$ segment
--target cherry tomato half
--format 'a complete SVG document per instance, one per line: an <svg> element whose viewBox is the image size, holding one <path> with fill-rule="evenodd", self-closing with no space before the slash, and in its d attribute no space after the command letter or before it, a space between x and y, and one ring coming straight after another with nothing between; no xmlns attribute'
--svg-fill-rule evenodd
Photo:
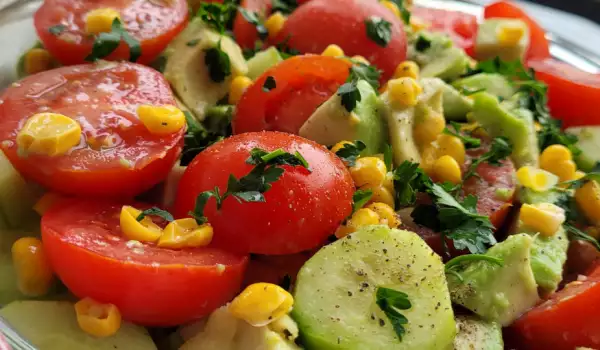
<svg viewBox="0 0 600 350"><path fill-rule="evenodd" d="M217 210L215 199L210 199L203 212L214 229L213 245L230 250L273 255L295 253L311 249L321 244L351 212L354 187L350 174L340 159L320 145L295 135L275 132L261 132L236 135L215 144L198 155L189 165L180 182L176 199L174 213L177 217L183 217L193 210L198 194L218 187L221 193L226 193L228 178L232 175L239 179L251 171L254 167L246 163L252 149L257 147L269 151L280 149L293 153L297 151L305 158L310 167L310 171L302 167L282 166L285 172L264 195L266 202L240 202L233 198L224 199L221 210Z"/></svg>
<svg viewBox="0 0 600 350"><path fill-rule="evenodd" d="M146 65L153 60L165 49L168 44L185 26L187 22L188 9L187 0L100 0L96 1L80 0L45 0L34 16L34 23L37 33L45 48L64 65L68 65L84 63L85 59L91 52L95 38L85 33L85 26L87 13L97 8L111 8L117 10L120 14L122 24L131 35L140 42L142 54L138 62ZM123 41L120 46L106 59L113 60L127 60L129 56L129 49ZM60 25L64 26L64 30L56 32L50 30Z"/></svg>
<svg viewBox="0 0 600 350"><path fill-rule="evenodd" d="M121 203L92 200L69 200L52 207L42 218L42 237L45 250L53 270L74 295L80 298L90 297L101 302L115 304L125 320L148 326L174 326L203 317L230 300L240 289L246 264L248 258L212 248L201 248L174 250L157 247L153 244L130 241L122 235L119 224L119 214L122 207ZM149 207L138 203L133 205L141 210Z"/></svg>
<svg viewBox="0 0 600 350"><path fill-rule="evenodd" d="M137 106L141 104L160 105L172 105L176 103L168 84L162 75L154 70L136 63L104 63L64 67L30 76L9 87L0 97L0 146L17 170L26 177L33 180L54 191L77 196L117 196L130 197L138 194L160 182L166 177L180 153L184 130L170 135L162 136L152 135L139 120L136 114ZM77 121L82 129L81 143L66 154L52 157L43 155L29 154L25 156L19 154L16 142L16 136L27 119L33 115L42 112L61 113Z"/></svg>
<svg viewBox="0 0 600 350"><path fill-rule="evenodd" d="M411 11L412 16L416 17L424 22L428 25L427 30L445 33L451 38L455 45L464 49L468 49L473 47L478 28L477 17L471 14L464 13L459 11L454 11L414 6Z"/></svg>

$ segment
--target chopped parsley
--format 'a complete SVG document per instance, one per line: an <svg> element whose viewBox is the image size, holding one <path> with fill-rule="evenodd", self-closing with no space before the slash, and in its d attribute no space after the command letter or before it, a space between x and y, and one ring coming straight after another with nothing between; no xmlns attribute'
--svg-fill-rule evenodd
<svg viewBox="0 0 600 350"><path fill-rule="evenodd" d="M409 25L410 23L411 14L407 7L406 5L405 7L405 0L391 0L392 2L396 4L396 5L400 11L402 20L403 20L404 24Z"/></svg>
<svg viewBox="0 0 600 350"><path fill-rule="evenodd" d="M423 52L429 49L432 45L432 40L421 33L417 38L416 42L415 43L415 49L420 52Z"/></svg>
<svg viewBox="0 0 600 350"><path fill-rule="evenodd" d="M469 263L479 261L483 261L495 265L500 266L504 266L503 259L481 254L469 254L465 255L458 256L452 259L445 264L445 273L453 275L459 279L462 283L463 279L459 271Z"/></svg>
<svg viewBox="0 0 600 350"><path fill-rule="evenodd" d="M262 89L264 92L268 92L276 88L276 82L273 76L267 76L267 77L263 85Z"/></svg>
<svg viewBox="0 0 600 350"><path fill-rule="evenodd" d="M571 224L567 223L566 222L563 226L567 232L571 234L571 236L573 239L586 241L592 244L596 249L600 250L600 243L593 237L582 231L576 227Z"/></svg>
<svg viewBox="0 0 600 350"><path fill-rule="evenodd" d="M221 3L201 2L200 6L196 14L203 22L215 30L220 34L224 34L231 26L237 12L237 7L234 1L225 1Z"/></svg>
<svg viewBox="0 0 600 350"><path fill-rule="evenodd" d="M393 179L395 191L395 197L396 207L407 207L415 204L417 197L417 193L426 191L433 183L427 174L419 167L419 163L413 163L409 161L405 161L393 170Z"/></svg>
<svg viewBox="0 0 600 350"><path fill-rule="evenodd" d="M137 221L141 221L147 216L157 216L161 218L166 221L170 222L174 220L173 216L167 211L161 209L157 207L152 207L141 212L136 219Z"/></svg>
<svg viewBox="0 0 600 350"><path fill-rule="evenodd" d="M197 45L200 41L200 39L195 39L191 40L187 42L186 41L186 46L191 47L193 47Z"/></svg>
<svg viewBox="0 0 600 350"><path fill-rule="evenodd" d="M217 83L223 82L231 73L231 63L228 54L224 52L221 48L221 43L220 40L216 47L209 48L205 50L205 63L208 69L208 72L211 79L212 80Z"/></svg>
<svg viewBox="0 0 600 350"><path fill-rule="evenodd" d="M186 118L187 126L186 134L184 136L184 147L182 153L180 164L184 166L188 165L196 155L211 145L222 140L231 134L231 128L230 124L233 113L233 106L226 105L224 106L216 106L208 108L206 111L205 123L206 127L196 120L189 111L183 111Z"/></svg>
<svg viewBox="0 0 600 350"><path fill-rule="evenodd" d="M408 323L408 319L401 313L401 310L409 310L412 306L407 294L393 289L382 287L377 287L376 296L376 303L386 316L391 323L394 330L399 340L401 341L406 331L405 330L404 325Z"/></svg>
<svg viewBox="0 0 600 350"><path fill-rule="evenodd" d="M84 60L92 62L107 57L116 50L123 40L128 45L130 54L129 61L134 62L141 56L141 46L138 40L131 36L122 25L121 21L116 17L112 23L111 31L107 33L103 32L96 36L93 44L92 51Z"/></svg>
<svg viewBox="0 0 600 350"><path fill-rule="evenodd" d="M379 78L381 73L375 67L359 62L353 62L353 64L349 70L349 75L345 83L338 89L337 94L341 99L341 103L348 112L352 112L356 106L358 102L360 102L362 98L358 89L357 84L359 80L366 80L376 91L379 86Z"/></svg>
<svg viewBox="0 0 600 350"><path fill-rule="evenodd" d="M374 42L378 45L386 48L391 39L391 23L380 17L373 16L365 20L367 36Z"/></svg>
<svg viewBox="0 0 600 350"><path fill-rule="evenodd" d="M342 148L336 151L335 153L338 157L342 159L346 166L350 167L355 165L356 160L360 155L360 153L367 147L362 141L358 140L353 143L345 143Z"/></svg>
<svg viewBox="0 0 600 350"><path fill-rule="evenodd" d="M491 148L488 151L478 158L473 160L471 164L465 174L463 178L463 183L471 177L474 176L478 176L476 171L479 164L486 162L492 165L497 166L501 166L501 161L505 159L511 155L512 151L512 146L507 138L503 137L497 137L492 140Z"/></svg>
<svg viewBox="0 0 600 350"><path fill-rule="evenodd" d="M371 198L373 194L372 190L368 189L369 190L362 190L358 189L353 195L353 204L352 213L356 212L356 211L364 206Z"/></svg>
<svg viewBox="0 0 600 350"><path fill-rule="evenodd" d="M263 40L268 37L268 31L264 25L264 21L260 18L257 12L251 11L239 6L239 11L241 14L247 21L255 26L260 39Z"/></svg>
<svg viewBox="0 0 600 350"><path fill-rule="evenodd" d="M61 33L67 29L67 26L62 24L58 24L53 26L48 29L49 33L56 36L60 35Z"/></svg>
<svg viewBox="0 0 600 350"><path fill-rule="evenodd" d="M277 12L281 12L283 14L290 14L298 7L298 3L297 0L271 0L272 5L271 12L273 13Z"/></svg>
<svg viewBox="0 0 600 350"><path fill-rule="evenodd" d="M383 156L384 162L386 166L386 169L391 170L392 170L393 166L393 149L391 145L387 143L384 147Z"/></svg>
<svg viewBox="0 0 600 350"><path fill-rule="evenodd" d="M481 146L481 140L478 138L467 136L460 133L460 124L453 121L449 121L450 125L453 130L447 127L444 129L443 133L449 135L454 136L460 139L463 143L466 149L477 148Z"/></svg>

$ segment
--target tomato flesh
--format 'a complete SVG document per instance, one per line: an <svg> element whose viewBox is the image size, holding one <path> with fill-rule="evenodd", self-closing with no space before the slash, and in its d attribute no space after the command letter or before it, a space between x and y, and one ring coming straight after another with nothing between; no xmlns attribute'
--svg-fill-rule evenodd
<svg viewBox="0 0 600 350"><path fill-rule="evenodd" d="M139 120L136 114L137 106L141 104L160 105L174 105L175 101L168 84L159 73L147 67L130 63L106 63L64 67L30 76L9 87L0 98L0 119L0 147L20 173L54 191L78 196L125 197L137 195L163 180L167 175L180 153L184 130L165 136L152 135ZM81 126L83 135L80 144L66 154L52 157L39 154L20 155L15 138L28 117L41 112L61 113L77 121Z"/></svg>
<svg viewBox="0 0 600 350"><path fill-rule="evenodd" d="M34 16L34 23L38 36L47 50L64 65L68 65L84 63L86 57L91 53L95 38L85 32L86 15L89 11L100 8L111 8L117 10L120 14L122 24L131 35L141 43L142 54L138 62L146 65L153 60L165 49L168 44L185 26L187 22L188 9L186 0L102 0L98 1L76 0L45 0ZM129 48L123 41L120 46L110 55L105 59L114 60L127 60L129 56ZM58 25L62 25L67 28L59 34L52 34L49 29Z"/></svg>
<svg viewBox="0 0 600 350"><path fill-rule="evenodd" d="M427 26L427 30L444 33L450 36L455 45L464 49L472 48L477 34L478 26L477 17L463 12L414 6L410 12L413 16L425 22Z"/></svg>
<svg viewBox="0 0 600 350"><path fill-rule="evenodd" d="M81 298L90 297L101 302L115 304L125 320L148 326L174 326L201 318L227 302L239 291L248 258L212 248L201 248L174 250L157 247L149 243L133 243L122 235L119 224L119 214L123 204L114 202L77 200L70 200L53 207L42 217L42 237L45 250L53 270L72 293ZM143 209L149 207L136 202L135 207Z"/></svg>

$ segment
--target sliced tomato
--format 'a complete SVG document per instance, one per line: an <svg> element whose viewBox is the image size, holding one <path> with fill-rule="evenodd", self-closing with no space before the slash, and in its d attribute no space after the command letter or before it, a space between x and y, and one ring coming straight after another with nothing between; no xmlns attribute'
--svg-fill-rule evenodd
<svg viewBox="0 0 600 350"><path fill-rule="evenodd" d="M150 188L165 178L181 152L183 131L164 136L152 135L138 119L136 111L139 104L162 105L172 105L176 103L168 84L161 74L147 67L130 63L105 63L65 67L40 73L26 78L8 88L0 98L0 146L15 167L26 177L56 192L78 196L134 196ZM83 135L80 144L66 154L53 157L33 154L23 155L18 151L16 136L27 119L33 115L41 112L61 113L77 121L81 126Z"/></svg>
<svg viewBox="0 0 600 350"><path fill-rule="evenodd" d="M142 55L137 62L147 64L154 60L166 47L171 40L184 28L187 22L188 10L187 0L100 0L96 1L78 0L45 0L34 16L34 23L38 36L47 50L64 65L68 65L84 63L85 59L91 52L95 37L85 33L85 26L87 13L97 8L111 8L119 11L122 24L131 35L141 43ZM129 47L123 42L107 59L114 60L127 60L129 56ZM50 29L59 25L64 26L64 30L57 34L52 33Z"/></svg>
<svg viewBox="0 0 600 350"><path fill-rule="evenodd" d="M414 6L411 11L411 14L422 21L428 26L427 30L444 33L450 36L455 45L464 49L473 48L478 28L477 16L458 11L454 11Z"/></svg>
<svg viewBox="0 0 600 350"><path fill-rule="evenodd" d="M240 202L233 198L226 198L218 210L215 199L211 199L205 207L204 214L213 227L215 232L213 242L215 246L247 253L274 255L298 253L321 245L326 239L351 212L354 187L350 174L342 162L335 155L316 143L294 135L276 132L261 132L236 135L213 145L198 155L189 165L180 182L176 199L174 214L178 217L186 216L194 209L197 196L201 193L219 188L221 193L226 193L228 180L231 175L239 179L251 171L254 167L246 163L252 149L257 147L269 151L280 149L293 153L297 151L305 158L310 167L310 171L302 167L283 166L284 173L264 195L265 202Z"/></svg>
<svg viewBox="0 0 600 350"><path fill-rule="evenodd" d="M263 130L280 131L296 134L304 123L321 103L325 102L345 81L348 77L350 65L348 61L337 58L313 55L306 55L293 57L280 63L266 72L253 83L245 92L238 103L232 125L234 134ZM267 77L274 77L277 87L266 92L262 89Z"/></svg>
<svg viewBox="0 0 600 350"><path fill-rule="evenodd" d="M329 44L337 44L342 48L347 56L361 55L382 71L382 79L386 80L391 77L398 64L405 60L406 56L407 44L402 21L377 1L351 0L313 0L301 6L289 16L276 41L302 53L315 53L320 54ZM374 17L381 18L390 23L391 38L385 47L380 46L367 34L366 21Z"/></svg>
<svg viewBox="0 0 600 350"><path fill-rule="evenodd" d="M125 320L148 326L174 326L203 317L230 300L240 289L247 261L247 257L212 248L199 248L174 250L158 247L149 243L133 243L123 236L118 222L122 203L93 200L70 200L53 207L43 216L41 225L43 244L50 263L54 271L71 292L80 298L90 297L101 302L115 304ZM149 207L135 202L134 207L142 209Z"/></svg>
<svg viewBox="0 0 600 350"><path fill-rule="evenodd" d="M263 282L277 284L282 284L286 279L290 282L293 283L300 269L304 264L315 252L303 252L295 254L271 256L263 255L253 255L250 259L244 280L244 285L248 285L259 282Z"/></svg>
<svg viewBox="0 0 600 350"><path fill-rule="evenodd" d="M572 282L560 291L554 294L547 300L522 316L511 327L511 335L516 338L520 349L543 350L551 349L556 350L572 350L578 347L600 348L600 293L600 268L585 280Z"/></svg>
<svg viewBox="0 0 600 350"><path fill-rule="evenodd" d="M239 10L234 21L233 29L235 40L242 49L254 49L255 43L259 38L258 32L255 25L249 22L245 19ZM243 0L241 3L241 7L248 11L256 13L259 18L267 18L270 13L271 7L272 7L271 0Z"/></svg>
<svg viewBox="0 0 600 350"><path fill-rule="evenodd" d="M484 13L484 18L511 18L523 20L528 26L530 33L530 44L525 57L526 61L536 58L550 58L549 43L545 35L545 30L522 9L513 2L509 1L499 1L485 6Z"/></svg>
<svg viewBox="0 0 600 350"><path fill-rule="evenodd" d="M582 71L568 64L551 59L545 59L543 60L532 60L528 62L529 67L534 69L537 78L545 82L548 86L548 103L551 113L554 118L561 119L564 127L594 125L600 125L600 117L597 110L597 104L600 99L600 76Z"/></svg>

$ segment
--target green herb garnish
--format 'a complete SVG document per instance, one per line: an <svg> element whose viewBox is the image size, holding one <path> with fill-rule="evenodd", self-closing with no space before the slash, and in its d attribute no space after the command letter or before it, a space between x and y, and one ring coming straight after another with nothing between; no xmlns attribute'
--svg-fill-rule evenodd
<svg viewBox="0 0 600 350"><path fill-rule="evenodd" d="M389 144L385 144L383 152L383 156L384 162L388 171L392 170L393 166L393 149L391 145Z"/></svg>
<svg viewBox="0 0 600 350"><path fill-rule="evenodd" d="M199 153L211 145L222 140L231 134L231 128L230 123L233 113L233 106L216 106L207 108L205 121L206 127L197 121L188 111L183 111L186 118L187 126L186 134L184 136L184 146L180 162L181 166L186 166Z"/></svg>
<svg viewBox="0 0 600 350"><path fill-rule="evenodd" d="M297 0L271 0L272 5L271 12L273 13L277 12L281 12L283 14L291 14L298 6Z"/></svg>
<svg viewBox="0 0 600 350"><path fill-rule="evenodd" d="M191 47L193 47L197 45L200 41L200 39L195 39L191 40L187 42L186 41L186 46Z"/></svg>
<svg viewBox="0 0 600 350"><path fill-rule="evenodd" d="M221 43L219 40L217 47L209 48L205 50L205 63L208 69L209 75L212 80L217 83L223 82L231 73L231 63L228 54L224 52L221 48Z"/></svg>
<svg viewBox="0 0 600 350"><path fill-rule="evenodd" d="M399 291L383 287L377 287L376 296L376 303L390 321L394 330L400 341L401 341L405 332L404 325L408 323L408 319L401 313L401 310L409 310L412 306L407 294Z"/></svg>
<svg viewBox="0 0 600 350"><path fill-rule="evenodd" d="M276 88L276 82L273 76L268 76L265 81L263 85L262 89L264 92L268 92Z"/></svg>
<svg viewBox="0 0 600 350"><path fill-rule="evenodd" d="M469 254L465 255L458 256L452 259L445 264L445 273L453 275L459 279L462 283L463 279L462 276L458 270L459 270L465 266L465 264L474 262L479 261L483 261L500 267L504 265L502 259L494 257L481 254Z"/></svg>
<svg viewBox="0 0 600 350"><path fill-rule="evenodd" d="M144 210L138 215L136 219L137 221L141 221L147 216L157 216L161 218L166 221L170 222L174 220L173 216L167 211L161 209L157 207L152 207L152 208Z"/></svg>
<svg viewBox="0 0 600 350"><path fill-rule="evenodd" d="M409 25L410 23L411 14L410 12L405 5L405 1L403 0L391 0L392 2L396 4L396 5L400 11L402 20L403 20L404 24Z"/></svg>
<svg viewBox="0 0 600 350"><path fill-rule="evenodd" d="M341 103L348 112L352 112L356 106L358 102L360 102L362 98L358 89L357 84L359 80L365 80L376 90L379 88L379 82L380 72L372 66L362 63L354 62L349 71L349 75L345 83L338 89L337 94L341 99Z"/></svg>
<svg viewBox="0 0 600 350"><path fill-rule="evenodd" d="M421 34L417 37L417 39L415 43L415 49L420 52L423 52L429 49L432 45L432 40L428 38L425 35Z"/></svg>
<svg viewBox="0 0 600 350"><path fill-rule="evenodd" d="M379 17L373 16L365 20L367 35L373 42L382 47L386 47L391 39L391 23Z"/></svg>
<svg viewBox="0 0 600 350"><path fill-rule="evenodd" d="M128 46L130 55L129 60L134 63L141 55L141 46L138 40L131 36L122 25L119 19L115 17L111 27L111 32L105 33L101 33L97 35L93 44L92 51L84 60L92 62L106 57L116 50L123 40Z"/></svg>
<svg viewBox="0 0 600 350"><path fill-rule="evenodd" d="M196 14L203 22L215 30L220 34L225 34L225 33L233 20L237 12L237 7L233 1L225 1L221 3L202 2Z"/></svg>
<svg viewBox="0 0 600 350"><path fill-rule="evenodd" d="M263 20L259 16L257 12L250 11L239 6L239 11L241 14L247 21L255 26L260 39L263 40L268 37L268 31L264 25Z"/></svg>
<svg viewBox="0 0 600 350"><path fill-rule="evenodd" d="M497 137L493 139L489 152L488 151L478 158L473 160L471 164L465 174L463 178L463 183L471 177L474 176L478 176L476 171L480 163L486 162L492 165L497 166L501 166L501 161L505 159L511 155L512 151L512 146L507 138L503 137Z"/></svg>
<svg viewBox="0 0 600 350"><path fill-rule="evenodd" d="M364 206L371 198L373 194L372 190L368 189L369 190L362 190L358 189L353 195L353 206L352 213L356 212L356 211Z"/></svg>
<svg viewBox="0 0 600 350"><path fill-rule="evenodd" d="M600 250L600 244L595 238L580 230L576 227L571 224L567 223L566 222L563 226L567 232L571 234L574 239L578 240L582 240L590 242L596 249Z"/></svg>
<svg viewBox="0 0 600 350"><path fill-rule="evenodd" d="M460 124L456 122L450 121L449 123L453 130L447 127L444 129L443 133L449 135L454 136L460 139L463 143L467 149L477 148L481 146L481 140L477 138L464 135L460 133Z"/></svg>
<svg viewBox="0 0 600 350"><path fill-rule="evenodd" d="M405 161L393 170L393 179L395 191L395 197L396 207L405 207L415 205L417 193L421 192L425 192L431 187L433 183L427 174L419 167L419 163L413 163L409 161Z"/></svg>
<svg viewBox="0 0 600 350"><path fill-rule="evenodd" d="M347 165L345 166L351 167L355 165L356 160L360 155L360 153L367 147L362 141L358 140L353 143L345 143L342 148L336 151L335 154Z"/></svg>
<svg viewBox="0 0 600 350"><path fill-rule="evenodd" d="M62 24L57 24L59 25L55 25L49 28L48 31L53 35L57 36L67 29L67 26L66 26Z"/></svg>

